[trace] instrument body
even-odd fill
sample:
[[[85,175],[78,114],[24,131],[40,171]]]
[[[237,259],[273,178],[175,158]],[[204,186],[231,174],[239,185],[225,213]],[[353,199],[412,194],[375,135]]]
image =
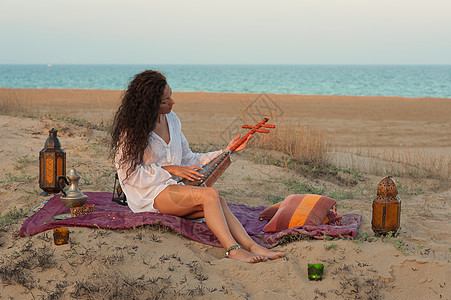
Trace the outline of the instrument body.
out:
[[[185,178],[181,180],[185,185],[198,186],[204,186],[211,187],[230,165],[232,163],[231,156],[232,150],[227,151],[222,153],[203,166],[198,172],[204,176],[199,180],[191,181]]]
[[[255,126],[243,125],[242,128],[250,128],[251,130],[232,146],[231,149],[224,152],[219,155],[206,164],[202,166],[200,171],[197,171],[204,176],[199,180],[191,181],[185,178],[184,178],[179,181],[186,185],[195,186],[202,186],[211,187],[219,178],[232,163],[231,156],[232,153],[247,140],[248,136],[256,132],[263,133],[269,133],[269,130],[258,129],[262,127],[269,128],[274,128],[276,127],[273,125],[264,124],[270,119],[265,118]]]

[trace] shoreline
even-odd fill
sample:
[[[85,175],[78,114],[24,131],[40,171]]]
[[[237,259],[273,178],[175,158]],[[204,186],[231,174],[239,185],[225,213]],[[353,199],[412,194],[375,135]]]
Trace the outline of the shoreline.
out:
[[[239,95],[243,94],[254,95],[264,95],[262,94],[277,96],[295,96],[318,97],[350,97],[373,98],[386,98],[399,99],[431,99],[436,100],[440,99],[445,100],[451,100],[451,97],[430,97],[426,96],[416,97],[399,96],[393,95],[343,95],[321,94],[302,94],[282,93],[248,92],[230,92],[196,91],[181,91],[173,90],[174,93],[194,93],[217,94],[226,94]],[[41,90],[45,91],[58,90],[58,91],[63,90],[78,91],[76,90],[85,91],[113,92],[123,92],[125,89],[111,89],[73,88],[26,88],[4,87],[0,87],[0,91],[3,90],[34,90],[38,91]]]

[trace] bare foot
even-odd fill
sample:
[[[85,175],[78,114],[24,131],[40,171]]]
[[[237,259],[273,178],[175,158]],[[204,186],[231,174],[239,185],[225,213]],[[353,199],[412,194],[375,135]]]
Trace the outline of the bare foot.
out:
[[[257,255],[264,256],[272,260],[285,257],[285,253],[281,252],[276,252],[263,247],[258,245],[255,245],[250,248],[250,252]]]
[[[234,249],[229,252],[229,254],[228,258],[229,258],[249,263],[255,263],[262,262],[267,260],[267,256],[258,255],[251,253],[244,249]]]

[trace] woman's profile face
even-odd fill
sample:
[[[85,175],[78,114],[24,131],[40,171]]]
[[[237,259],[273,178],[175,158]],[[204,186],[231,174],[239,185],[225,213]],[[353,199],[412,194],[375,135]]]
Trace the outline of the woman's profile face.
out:
[[[159,114],[167,114],[171,112],[172,108],[172,107],[175,103],[173,99],[172,98],[172,90],[169,85],[170,84],[167,84],[164,90],[164,93],[162,97],[161,98],[161,102],[159,112]]]

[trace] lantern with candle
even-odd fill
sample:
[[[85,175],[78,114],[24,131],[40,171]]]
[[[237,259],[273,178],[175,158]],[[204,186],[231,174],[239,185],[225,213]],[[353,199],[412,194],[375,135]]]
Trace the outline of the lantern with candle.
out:
[[[61,191],[58,185],[58,176],[66,176],[66,155],[65,150],[61,149],[61,145],[59,140],[57,136],[58,131],[53,128],[49,131],[49,136],[46,141],[44,147],[39,154],[39,187],[47,193],[57,193]]]
[[[384,235],[390,232],[395,233],[397,232],[400,226],[400,221],[401,203],[397,195],[398,193],[395,182],[390,176],[387,176],[381,180],[377,188],[377,195],[373,202],[372,223],[372,230],[378,235]]]

